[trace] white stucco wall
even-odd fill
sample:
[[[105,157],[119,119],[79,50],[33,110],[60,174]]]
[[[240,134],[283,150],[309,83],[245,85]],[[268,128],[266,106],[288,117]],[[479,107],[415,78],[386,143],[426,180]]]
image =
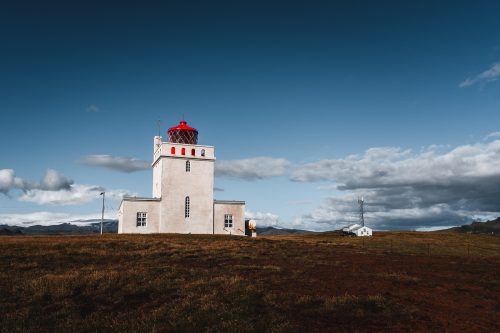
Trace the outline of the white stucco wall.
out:
[[[153,184],[161,184],[160,188],[161,202],[160,207],[161,214],[160,233],[188,233],[203,234],[212,233],[214,171],[214,147],[205,146],[169,143],[163,143],[161,149],[153,165],[153,178]],[[190,199],[190,216],[185,219],[185,199],[188,195]],[[190,172],[186,171],[186,161],[190,162]],[[176,147],[176,154],[171,154],[171,147]],[[201,156],[201,149],[205,149],[205,156]],[[186,149],[186,154],[182,156],[182,148]],[[195,149],[195,156],[191,155],[191,149]]]
[[[159,233],[160,209],[160,201],[152,199],[141,199],[127,198],[122,201],[118,214],[118,233]],[[146,226],[137,227],[137,212],[147,212],[147,222]]]
[[[230,201],[214,201],[214,233],[217,234],[245,235],[245,220],[244,216],[245,210],[245,203],[237,201],[232,202]],[[224,214],[231,214],[233,217],[233,228],[224,228]]]

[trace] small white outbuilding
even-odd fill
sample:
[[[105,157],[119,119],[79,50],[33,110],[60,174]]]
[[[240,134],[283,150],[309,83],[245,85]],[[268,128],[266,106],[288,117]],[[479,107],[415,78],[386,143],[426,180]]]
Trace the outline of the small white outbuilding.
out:
[[[368,227],[358,224],[353,224],[341,229],[344,233],[353,235],[358,236],[372,236],[372,229]]]

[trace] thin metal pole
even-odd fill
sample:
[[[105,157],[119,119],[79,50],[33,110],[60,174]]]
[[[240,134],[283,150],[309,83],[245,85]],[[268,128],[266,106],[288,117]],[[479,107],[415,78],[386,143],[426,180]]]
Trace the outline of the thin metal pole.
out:
[[[102,205],[102,213],[101,218],[100,233],[102,236],[103,232],[103,223],[104,215],[105,205],[104,207],[105,201],[105,192],[102,192],[101,195],[103,196]]]

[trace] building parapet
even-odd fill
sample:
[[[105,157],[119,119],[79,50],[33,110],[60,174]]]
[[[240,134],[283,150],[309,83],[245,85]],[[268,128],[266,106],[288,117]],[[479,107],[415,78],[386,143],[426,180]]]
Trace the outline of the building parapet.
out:
[[[193,144],[176,143],[168,142],[161,142],[161,144],[157,144],[154,153],[152,165],[153,167],[161,157],[188,158],[190,159],[209,160],[215,160],[214,151],[214,147],[212,146]]]
[[[122,200],[125,201],[161,201],[161,198],[155,198],[137,197],[123,197]]]
[[[214,204],[230,204],[245,205],[246,202],[245,201],[229,200],[214,200]]]

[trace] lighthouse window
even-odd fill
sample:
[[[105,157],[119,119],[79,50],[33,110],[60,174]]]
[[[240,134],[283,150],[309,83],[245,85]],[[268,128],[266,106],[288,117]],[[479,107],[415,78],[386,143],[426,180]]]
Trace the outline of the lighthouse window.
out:
[[[136,225],[138,227],[142,227],[146,226],[147,222],[147,212],[137,212],[137,216]]]
[[[185,199],[185,218],[188,218],[190,215],[190,199],[188,195]]]
[[[230,214],[225,214],[224,217],[224,227],[227,228],[232,228],[233,226],[233,216]]]
[[[184,148],[181,149],[181,154],[184,155],[186,154],[186,149]]]
[[[192,149],[191,151],[191,155],[194,156],[195,156],[195,149]]]
[[[205,149],[202,149],[201,152],[201,156],[204,157],[205,155]]]
[[[171,147],[171,154],[175,155],[175,147]]]
[[[190,165],[190,161],[186,161],[186,172],[190,172],[191,170]]]

